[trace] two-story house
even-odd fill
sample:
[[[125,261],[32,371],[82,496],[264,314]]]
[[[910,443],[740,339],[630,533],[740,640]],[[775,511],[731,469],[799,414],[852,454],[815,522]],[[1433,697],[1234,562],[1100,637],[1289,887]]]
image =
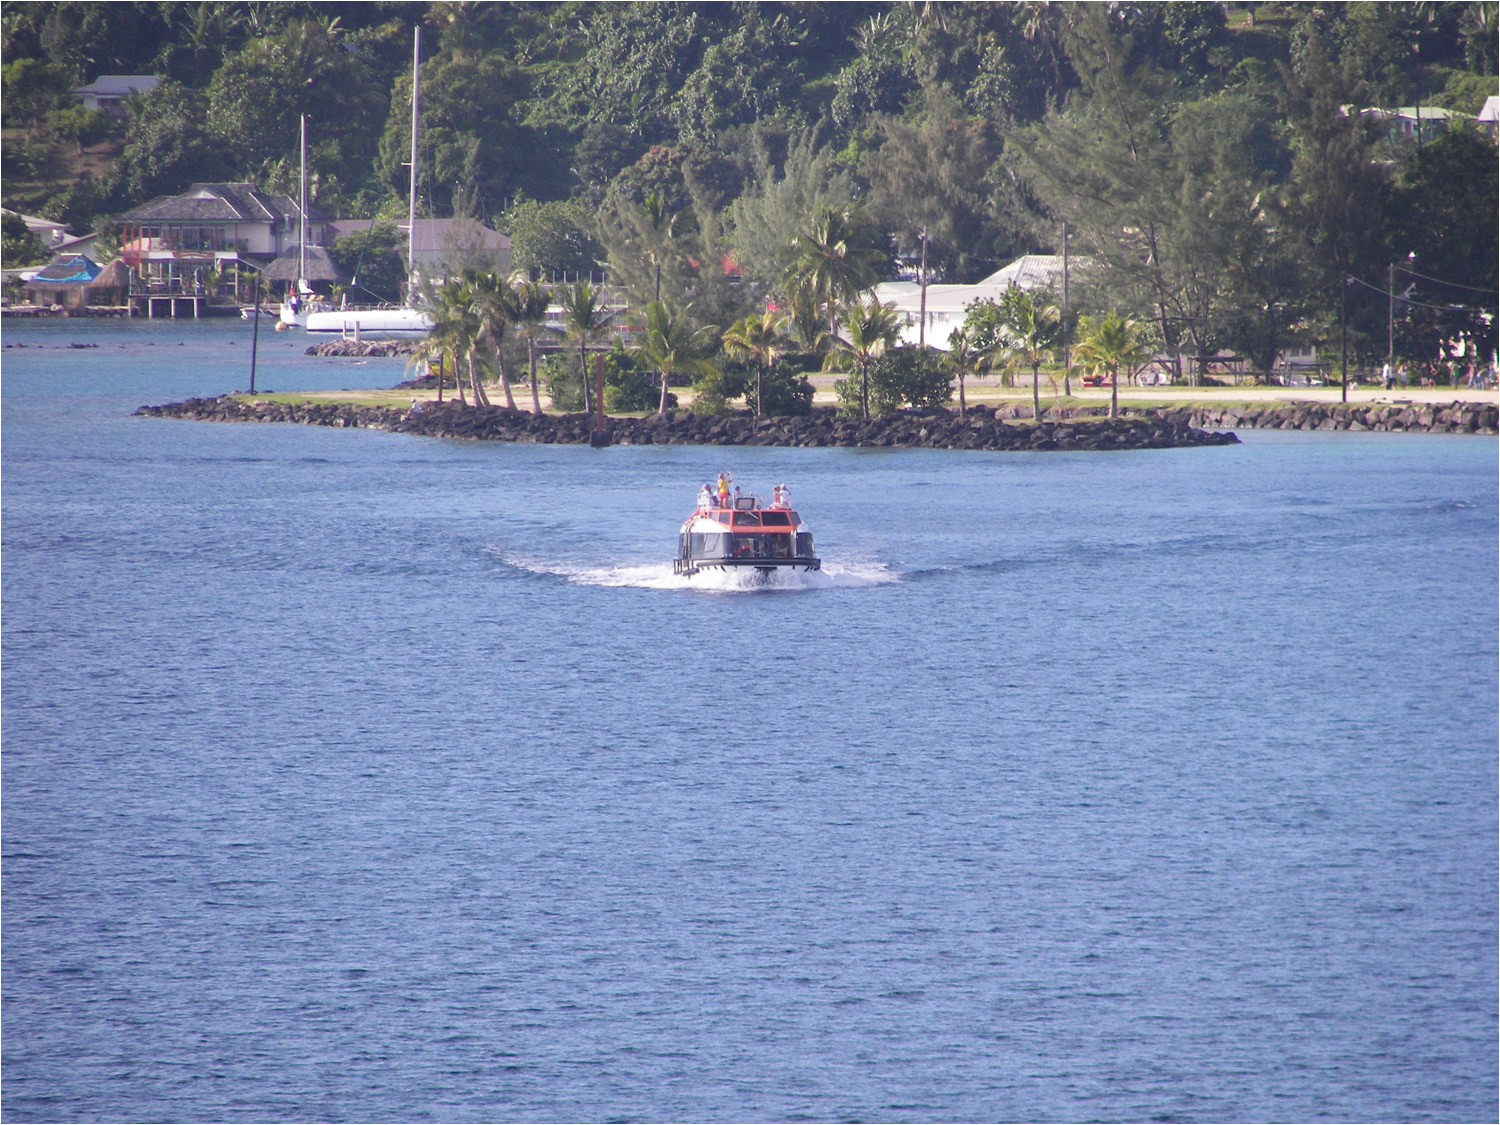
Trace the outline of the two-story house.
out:
[[[241,295],[240,264],[259,269],[299,242],[302,218],[296,201],[286,196],[263,192],[250,183],[197,183],[182,195],[156,198],[122,215],[122,257],[137,279],[138,292],[188,292],[200,284],[206,270],[216,269],[237,295]],[[327,215],[310,206],[306,217],[308,246],[322,245],[334,235]]]

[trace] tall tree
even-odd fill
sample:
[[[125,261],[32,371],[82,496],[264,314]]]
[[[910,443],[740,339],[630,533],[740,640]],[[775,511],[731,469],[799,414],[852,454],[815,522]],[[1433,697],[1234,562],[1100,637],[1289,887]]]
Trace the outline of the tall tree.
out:
[[[686,311],[674,311],[661,301],[653,301],[647,306],[643,332],[636,346],[636,354],[659,372],[661,381],[658,414],[664,415],[667,408],[670,380],[675,375],[698,376],[712,367],[706,357],[718,335],[714,326],[695,327]]]
[[[790,287],[805,286],[825,308],[830,335],[836,331],[838,307],[841,301],[857,302],[861,292],[874,285],[888,256],[877,248],[871,231],[858,212],[851,210],[838,211],[822,205],[806,225],[794,236],[791,249],[794,256],[786,272],[784,284]]]
[[[507,409],[516,410],[503,348],[504,335],[517,318],[517,299],[515,291],[506,279],[495,273],[474,274],[469,280],[473,312],[477,318],[481,335],[493,350],[499,378]],[[476,386],[476,397],[480,390]]]
[[[1182,264],[1171,256],[1168,236],[1177,191],[1166,133],[1173,102],[1168,76],[1135,55],[1133,37],[1118,34],[1111,11],[1102,5],[1084,5],[1068,33],[1069,58],[1082,83],[1063,114],[1054,114],[1019,141],[1047,206],[1065,220],[1116,287],[1115,296],[1130,307],[1148,311],[1156,321],[1170,355],[1178,354],[1181,322],[1177,315],[1178,288],[1172,271]]]
[[[1140,324],[1114,312],[1102,318],[1081,317],[1079,327],[1081,338],[1074,348],[1074,354],[1080,365],[1095,371],[1108,372],[1111,385],[1110,418],[1118,417],[1118,389],[1122,369],[1129,378],[1137,368],[1150,360],[1151,352]]]
[[[929,239],[927,264],[948,280],[968,283],[993,272],[997,265],[1015,256],[1031,220],[1022,211],[1012,180],[1000,164],[1001,140],[998,130],[986,119],[965,115],[959,103],[942,89],[928,90],[918,110],[904,117],[878,117],[873,124],[881,144],[864,161],[863,170],[871,185],[869,211],[883,228],[894,233],[904,253],[914,253],[924,233]]]
[[[1392,254],[1388,232],[1388,177],[1375,160],[1373,140],[1361,115],[1348,112],[1348,107],[1367,104],[1368,89],[1347,64],[1336,66],[1314,31],[1296,68],[1282,66],[1282,108],[1290,131],[1293,159],[1288,189],[1288,227],[1306,249],[1311,288],[1318,290],[1323,323],[1337,322],[1340,291],[1351,277],[1362,283],[1347,289],[1347,313],[1350,339],[1358,354],[1383,353],[1386,301],[1375,291],[1383,288]]]
[[[1003,295],[1000,304],[1002,315],[999,353],[1004,362],[1014,367],[1025,366],[1031,370],[1035,419],[1040,419],[1039,369],[1061,342],[1061,312],[1057,306],[1013,285]]]
[[[967,327],[963,326],[951,330],[948,340],[948,357],[958,381],[961,414],[966,413],[965,379],[975,374],[983,358],[982,354],[976,349],[974,335]]]
[[[527,341],[528,351],[530,386],[532,397],[533,413],[538,414],[542,412],[539,399],[537,372],[537,340],[544,330],[549,307],[552,301],[552,291],[538,282],[527,281],[514,285],[514,324],[519,335]]]
[[[1477,130],[1453,131],[1411,153],[1394,192],[1391,205],[1395,260],[1410,262],[1397,281],[1402,291],[1410,286],[1400,341],[1407,355],[1435,357],[1446,343],[1466,338],[1478,356],[1491,356],[1496,348],[1497,308],[1497,248],[1500,244],[1500,221],[1495,204],[1498,195],[1496,145]]]
[[[785,158],[778,170],[763,134],[752,135],[750,183],[729,208],[732,225],[730,238],[734,256],[746,281],[772,287],[781,280],[788,264],[790,247],[808,218],[824,207],[836,212],[848,211],[853,205],[857,189],[852,176],[840,164],[831,146],[820,143],[820,131],[806,128],[788,137]]]
[[[563,332],[578,343],[585,412],[593,410],[587,359],[588,346],[607,332],[616,315],[605,308],[603,289],[584,280],[572,285],[560,287],[554,291],[554,298],[561,306]]]
[[[763,392],[765,372],[787,340],[781,331],[786,316],[775,310],[767,310],[758,316],[749,315],[734,323],[722,338],[725,348],[732,356],[752,358],[756,364],[755,411],[758,416],[763,413]]]
[[[844,325],[847,337],[829,334],[829,351],[824,364],[825,370],[847,370],[851,365],[860,373],[860,416],[870,418],[869,397],[869,368],[874,360],[899,342],[901,331],[900,317],[894,305],[882,303],[872,296],[866,300],[856,300],[845,310]]]

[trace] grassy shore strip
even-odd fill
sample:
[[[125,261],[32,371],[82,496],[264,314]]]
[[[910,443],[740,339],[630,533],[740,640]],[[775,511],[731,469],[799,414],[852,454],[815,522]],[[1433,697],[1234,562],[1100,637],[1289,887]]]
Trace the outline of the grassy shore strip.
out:
[[[1189,425],[1185,419],[1151,411],[1116,419],[1089,417],[1035,421],[1007,420],[1000,411],[980,406],[963,415],[943,410],[902,412],[867,421],[840,416],[833,410],[817,408],[809,415],[791,418],[715,417],[678,410],[661,417],[611,417],[606,421],[615,444],[665,444],[881,447],[993,450],[1109,450],[1187,447],[1236,443],[1234,434],[1208,432]],[[227,422],[277,422],[340,427],[363,427],[442,438],[584,445],[591,441],[592,419],[584,414],[549,415],[449,403],[425,406],[421,411],[350,403],[280,402],[280,396],[252,399],[226,396],[139,408],[136,415]]]

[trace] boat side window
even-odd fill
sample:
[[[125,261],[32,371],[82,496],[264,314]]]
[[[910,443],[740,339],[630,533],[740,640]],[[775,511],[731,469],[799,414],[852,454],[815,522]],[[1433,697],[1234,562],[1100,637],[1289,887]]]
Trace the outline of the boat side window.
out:
[[[715,517],[717,521],[724,524],[728,524],[731,522],[732,514],[731,512],[722,510],[715,513]]]
[[[796,535],[797,545],[797,555],[800,557],[810,557],[814,555],[813,537],[811,533],[805,532],[801,532]]]
[[[760,513],[751,511],[736,511],[733,515],[734,526],[738,527],[745,526],[761,526],[761,517]]]
[[[701,558],[720,557],[722,552],[722,541],[724,537],[720,534],[714,533],[693,533],[691,537],[691,550],[694,557]]]
[[[790,522],[787,513],[780,511],[766,511],[761,513],[761,517],[763,525],[768,526],[789,526]]]

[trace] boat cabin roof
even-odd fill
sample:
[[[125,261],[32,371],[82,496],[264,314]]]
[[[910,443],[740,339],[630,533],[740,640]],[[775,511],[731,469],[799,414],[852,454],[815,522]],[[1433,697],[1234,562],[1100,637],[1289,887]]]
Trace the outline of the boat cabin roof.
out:
[[[796,510],[782,508],[738,509],[709,509],[697,511],[689,522],[712,521],[737,531],[743,529],[750,531],[757,529],[788,530],[795,529],[801,521]]]
[[[720,524],[736,532],[753,533],[757,531],[780,533],[794,532],[802,523],[796,511],[780,504],[765,506],[759,495],[749,494],[737,497],[726,507],[700,507],[684,522],[683,531],[708,532],[708,523]]]

